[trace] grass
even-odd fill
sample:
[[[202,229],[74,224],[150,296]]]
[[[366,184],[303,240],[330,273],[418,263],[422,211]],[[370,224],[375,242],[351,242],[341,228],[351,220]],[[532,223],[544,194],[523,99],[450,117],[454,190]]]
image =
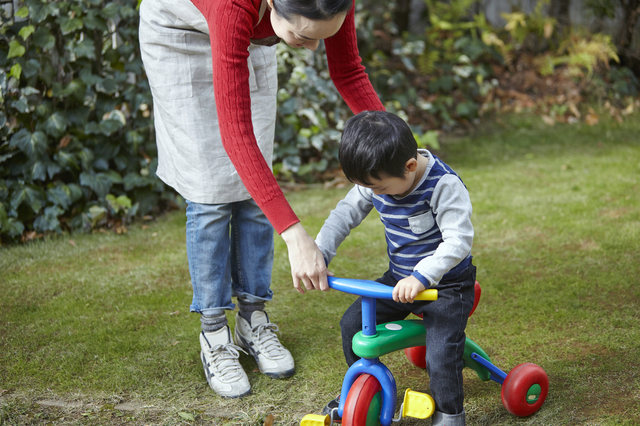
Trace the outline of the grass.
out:
[[[622,125],[610,120],[592,127],[582,125],[546,127],[537,117],[508,116],[470,136],[442,141],[442,156],[463,178],[474,202],[474,260],[483,289],[482,301],[469,323],[467,334],[484,348],[497,366],[506,371],[523,361],[539,364],[547,371],[551,382],[548,400],[536,415],[522,419],[509,415],[500,402],[500,387],[492,382],[480,382],[471,371],[465,372],[467,425],[631,425],[640,423],[640,285],[640,116],[629,116]],[[136,225],[126,234],[67,235],[0,250],[0,425],[37,424],[166,424],[261,425],[272,414],[276,425],[295,425],[306,413],[317,413],[338,391],[345,368],[339,341],[339,318],[354,297],[336,292],[298,294],[291,287],[285,245],[277,238],[273,280],[274,299],[267,308],[282,330],[281,339],[292,352],[297,364],[297,375],[285,381],[273,381],[258,373],[252,359],[241,358],[255,392],[243,400],[224,400],[214,395],[205,383],[198,355],[199,318],[188,312],[191,292],[184,242],[184,212],[175,212],[147,226]],[[345,241],[331,267],[337,275],[373,279],[386,269],[384,239],[375,213]],[[293,192],[287,196],[309,232],[314,235],[346,189]],[[427,374],[409,364],[399,352],[382,359],[394,373],[400,389],[428,390]],[[416,425],[424,422],[405,420],[403,424]]]

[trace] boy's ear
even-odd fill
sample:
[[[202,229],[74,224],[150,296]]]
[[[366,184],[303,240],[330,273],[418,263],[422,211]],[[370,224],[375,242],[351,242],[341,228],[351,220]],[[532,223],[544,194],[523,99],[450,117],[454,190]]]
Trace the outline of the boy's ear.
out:
[[[406,172],[414,172],[417,170],[418,164],[417,160],[415,158],[411,158],[406,162],[405,167]]]

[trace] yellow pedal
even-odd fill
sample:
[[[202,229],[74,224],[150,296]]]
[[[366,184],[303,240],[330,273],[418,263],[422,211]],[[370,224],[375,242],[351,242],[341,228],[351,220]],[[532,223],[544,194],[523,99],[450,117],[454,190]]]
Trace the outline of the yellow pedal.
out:
[[[309,414],[304,416],[300,423],[300,426],[326,426],[330,425],[330,415],[321,415]]]
[[[405,417],[411,417],[421,419],[426,419],[432,416],[435,410],[435,403],[433,399],[430,395],[421,392],[411,391],[411,389],[407,389],[404,396],[402,416]]]

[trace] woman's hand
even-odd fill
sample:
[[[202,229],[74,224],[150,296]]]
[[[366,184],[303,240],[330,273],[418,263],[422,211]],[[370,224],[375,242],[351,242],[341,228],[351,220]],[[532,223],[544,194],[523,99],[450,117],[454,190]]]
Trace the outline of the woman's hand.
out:
[[[407,303],[413,303],[416,296],[419,292],[425,290],[425,286],[416,278],[413,276],[409,276],[397,282],[396,286],[394,287],[392,295],[394,301],[398,302]]]
[[[327,279],[328,272],[324,258],[314,241],[309,235],[300,223],[296,223],[280,234],[287,245],[294,288],[304,295],[304,288],[308,290],[319,289],[317,290],[328,291],[329,287]],[[301,282],[305,287],[301,287]]]

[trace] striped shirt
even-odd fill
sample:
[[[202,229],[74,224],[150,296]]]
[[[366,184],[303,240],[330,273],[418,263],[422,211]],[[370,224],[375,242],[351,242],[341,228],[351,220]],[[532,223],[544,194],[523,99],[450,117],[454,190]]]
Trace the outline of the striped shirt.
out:
[[[426,286],[436,285],[443,279],[453,279],[465,271],[471,263],[471,249],[474,233],[470,218],[472,209],[468,191],[459,176],[446,164],[426,150],[419,150],[419,154],[428,158],[429,162],[420,182],[411,193],[401,198],[390,195],[375,195],[371,189],[356,185],[331,213],[315,239],[328,264],[335,255],[338,247],[355,227],[359,225],[374,207],[379,212],[385,231],[389,261],[389,269],[397,280],[413,275]]]

